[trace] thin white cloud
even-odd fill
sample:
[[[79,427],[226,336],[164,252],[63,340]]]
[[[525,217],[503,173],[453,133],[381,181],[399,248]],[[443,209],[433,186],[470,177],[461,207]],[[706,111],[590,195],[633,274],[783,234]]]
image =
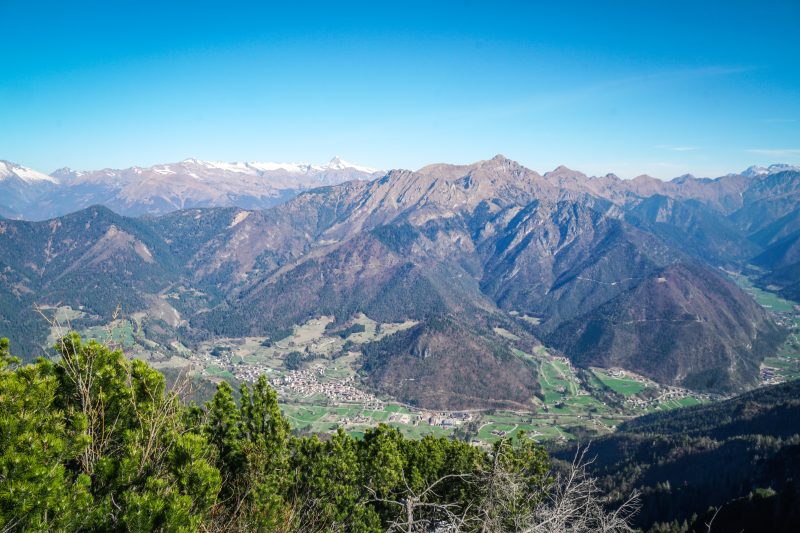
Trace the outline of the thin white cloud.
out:
[[[617,91],[649,88],[667,83],[681,82],[688,83],[701,78],[720,77],[740,74],[755,70],[750,66],[721,66],[712,65],[704,67],[659,70],[641,74],[607,79],[579,86],[572,89],[561,89],[533,94],[528,97],[515,101],[490,104],[480,107],[471,106],[463,111],[455,113],[453,119],[498,119],[567,107],[585,101],[590,101],[599,95]]]
[[[656,148],[661,149],[678,152],[683,152],[696,151],[700,149],[699,147],[691,146],[685,146],[663,145],[656,145]]]
[[[800,148],[787,148],[785,149],[750,149],[746,151],[749,153],[773,157],[800,157]]]

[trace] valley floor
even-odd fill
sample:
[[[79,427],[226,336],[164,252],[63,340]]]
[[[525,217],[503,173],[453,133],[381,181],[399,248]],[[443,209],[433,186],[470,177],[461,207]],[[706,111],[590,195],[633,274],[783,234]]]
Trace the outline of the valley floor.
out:
[[[410,437],[455,435],[482,445],[522,431],[539,440],[563,440],[612,433],[621,422],[640,415],[713,401],[720,398],[662,385],[623,369],[576,368],[565,358],[541,345],[526,353],[521,345],[512,349],[514,354],[538,366],[541,392],[531,399],[529,410],[492,410],[446,411],[424,409],[399,402],[367,387],[359,374],[361,345],[415,326],[415,322],[379,323],[362,314],[354,316],[343,329],[333,328],[334,318],[323,316],[294,327],[292,334],[277,341],[262,337],[226,338],[205,342],[192,350],[174,341],[167,349],[147,337],[143,329],[144,313],[138,313],[129,318],[118,318],[110,324],[86,329],[82,334],[120,347],[163,371],[188,375],[208,392],[214,389],[207,384],[225,380],[233,383],[252,382],[265,373],[278,392],[283,410],[296,429],[308,432],[330,433],[340,426],[356,436],[380,422],[394,426]],[[772,310],[780,323],[790,331],[787,341],[775,356],[764,360],[761,373],[763,385],[800,377],[800,306],[753,286],[744,276],[731,276],[763,306]],[[82,312],[68,307],[45,309],[57,319],[50,342],[73,320],[80,319]],[[516,336],[503,328],[495,328],[495,334],[514,345]],[[516,318],[527,322],[532,318],[523,315]]]

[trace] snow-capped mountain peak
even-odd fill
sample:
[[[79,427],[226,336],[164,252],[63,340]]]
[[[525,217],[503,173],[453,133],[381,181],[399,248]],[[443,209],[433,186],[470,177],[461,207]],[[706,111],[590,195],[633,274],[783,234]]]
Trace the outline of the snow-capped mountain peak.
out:
[[[331,159],[327,166],[330,168],[334,168],[338,169],[347,168],[347,166],[353,166],[346,163],[341,157],[337,155]]]
[[[24,182],[29,184],[49,182],[55,184],[59,183],[57,179],[32,169],[3,160],[0,160],[0,180],[4,180],[12,178],[16,178]]]
[[[756,177],[766,175],[768,174],[768,170],[764,167],[753,165],[742,172],[741,171],[741,175],[748,177]]]
[[[291,174],[315,174],[330,171],[336,171],[351,170],[368,174],[377,173],[378,169],[354,164],[344,160],[337,155],[326,164],[317,165],[306,162],[288,162],[254,161],[241,163],[237,162],[213,162],[198,160],[193,158],[184,160],[183,164],[199,165],[209,169],[214,169],[226,171],[252,174],[268,172],[277,172],[281,171]]]
[[[115,169],[110,168],[82,171],[75,171],[65,167],[47,175],[16,164],[0,160],[0,213],[7,218],[14,217],[41,219],[62,214],[94,204],[101,203],[122,214],[131,215],[164,213],[180,209],[199,207],[226,207],[235,205],[251,208],[267,208],[311,188],[336,184],[351,180],[364,180],[373,177],[374,169],[349,163],[337,156],[325,164],[260,162],[234,162],[212,161],[190,158],[175,162]]]
[[[306,162],[300,163],[265,162],[251,162],[247,165],[253,169],[263,172],[284,171],[291,173],[307,173],[314,167]]]
[[[765,167],[754,165],[749,167],[740,174],[747,177],[753,177],[766,176],[786,171],[800,171],[800,166],[798,166],[780,163],[781,164],[772,164],[767,167]]]
[[[361,172],[372,173],[379,171],[373,168],[362,166],[356,165],[346,161],[337,155],[329,161],[325,168],[329,170],[336,170],[353,169]]]

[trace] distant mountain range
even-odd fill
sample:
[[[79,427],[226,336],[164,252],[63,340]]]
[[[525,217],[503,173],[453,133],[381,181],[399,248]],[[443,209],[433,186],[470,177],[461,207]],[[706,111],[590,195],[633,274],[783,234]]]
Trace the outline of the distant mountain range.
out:
[[[44,220],[73,212],[94,205],[105,205],[120,214],[131,216],[163,214],[182,209],[201,207],[240,207],[246,209],[262,209],[283,203],[302,191],[317,187],[373,178],[384,174],[380,170],[350,163],[337,156],[326,164],[257,162],[213,162],[190,158],[177,163],[162,164],[146,167],[76,171],[66,167],[47,174],[7,161],[0,160],[0,216],[13,219]],[[693,195],[686,184],[702,183],[715,180],[697,179],[688,174],[667,182],[647,176],[640,176],[632,180],[622,180],[613,174],[592,178],[562,166],[543,176],[555,186],[584,191],[613,200],[623,197],[649,196],[655,193]],[[797,171],[799,167],[777,163],[768,167],[752,166],[739,174],[746,178],[764,177],[786,171]]]
[[[685,176],[667,182],[644,176],[627,181],[612,175],[593,177],[562,167],[542,175],[502,156],[469,165],[431,165],[414,172],[400,169],[378,174],[336,160],[324,167],[273,167],[262,164],[213,164],[191,161],[142,169],[81,174],[68,172],[16,181],[51,189],[38,198],[89,198],[106,177],[113,185],[104,204],[42,222],[0,220],[0,330],[33,355],[48,333],[31,304],[83,306],[86,324],[107,321],[118,303],[129,313],[145,311],[144,326],[166,351],[177,339],[188,345],[213,337],[267,336],[279,340],[291,326],[318,315],[334,315],[339,325],[360,312],[380,322],[417,321],[414,327],[365,346],[361,369],[371,386],[405,401],[429,407],[528,406],[539,389],[536,363],[521,356],[519,346],[531,354],[541,342],[562,352],[578,366],[622,367],[658,381],[704,391],[732,393],[756,385],[762,358],[774,354],[784,335],[769,313],[733,283],[721,269],[745,272],[790,299],[800,291],[800,170],[778,166],[709,180]],[[267,209],[256,208],[279,200],[278,190],[295,197]],[[235,207],[173,209],[216,203]],[[133,219],[114,212],[157,213]]]
[[[121,170],[107,169],[92,171],[75,171],[68,168],[58,169],[49,176],[7,161],[0,161],[0,215],[9,218],[40,220],[59,216],[94,205],[104,205],[121,214],[136,216],[144,214],[162,214],[181,209],[197,207],[223,207],[234,206],[257,209],[272,206],[287,200],[303,190],[358,179],[366,179],[376,174],[378,170],[352,164],[335,157],[328,164],[318,165],[303,163],[225,163],[187,159],[178,163],[163,164],[145,168],[133,167]]]

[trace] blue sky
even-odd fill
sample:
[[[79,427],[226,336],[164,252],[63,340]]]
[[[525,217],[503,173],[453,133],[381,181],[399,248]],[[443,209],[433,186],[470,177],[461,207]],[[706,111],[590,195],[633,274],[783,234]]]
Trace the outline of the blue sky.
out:
[[[192,157],[215,160],[327,161],[334,155],[379,168],[416,168],[432,162],[464,163],[503,154],[541,172],[562,164],[594,174],[613,172],[628,178],[645,172],[665,179],[688,172],[703,176],[716,176],[754,164],[800,163],[800,3],[796,1],[479,2],[258,2],[148,1],[57,2],[0,0],[0,157],[48,172],[62,165],[80,169],[154,164]]]

